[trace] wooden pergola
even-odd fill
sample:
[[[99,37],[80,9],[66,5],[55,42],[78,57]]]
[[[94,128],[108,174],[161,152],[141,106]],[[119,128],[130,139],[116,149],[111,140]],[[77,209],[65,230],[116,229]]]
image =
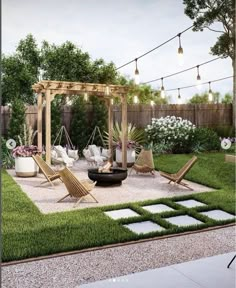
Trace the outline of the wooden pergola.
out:
[[[51,102],[56,95],[62,95],[66,96],[81,95],[82,98],[85,92],[86,94],[91,95],[97,96],[103,99],[107,105],[108,111],[108,120],[109,142],[109,148],[112,152],[113,144],[112,138],[113,124],[113,116],[112,101],[113,97],[119,97],[121,101],[122,109],[122,121],[121,125],[122,129],[122,167],[125,168],[127,167],[127,97],[128,87],[119,85],[111,85],[91,83],[72,82],[60,81],[55,81],[43,80],[31,86],[36,94],[37,92],[38,117],[37,124],[37,128],[38,132],[37,136],[38,144],[38,148],[42,151],[42,138],[43,108],[43,101],[46,100],[45,126],[46,128],[45,132],[46,144],[46,162],[51,165]],[[110,153],[110,161],[113,162],[113,153]]]

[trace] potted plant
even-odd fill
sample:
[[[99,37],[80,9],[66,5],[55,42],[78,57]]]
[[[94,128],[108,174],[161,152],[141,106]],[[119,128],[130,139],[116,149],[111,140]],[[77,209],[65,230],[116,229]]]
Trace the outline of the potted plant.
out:
[[[15,171],[17,176],[20,177],[32,177],[37,175],[38,169],[37,165],[31,156],[41,152],[37,149],[37,146],[33,145],[32,144],[37,131],[33,132],[32,128],[25,125],[24,126],[24,135],[23,140],[25,141],[22,141],[21,137],[18,136],[20,144],[20,145],[14,148],[12,152],[13,156],[15,159]]]
[[[140,146],[144,143],[145,139],[144,135],[144,131],[137,128],[133,124],[129,123],[127,129],[128,134],[127,143],[127,166],[130,167],[134,164],[137,150],[140,150]],[[119,122],[116,122],[113,129],[113,143],[115,148],[116,154],[116,161],[118,165],[121,165],[122,161],[122,131],[118,123]],[[108,134],[106,131],[106,141],[108,144]]]

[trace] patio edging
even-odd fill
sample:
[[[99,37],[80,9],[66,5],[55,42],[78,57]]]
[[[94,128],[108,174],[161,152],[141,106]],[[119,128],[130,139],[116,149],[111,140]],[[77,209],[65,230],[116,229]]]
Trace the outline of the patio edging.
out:
[[[153,238],[142,239],[134,241],[130,241],[121,243],[111,244],[90,248],[65,252],[61,252],[49,255],[36,257],[29,258],[27,259],[17,260],[1,263],[1,267],[5,267],[15,265],[37,261],[60,257],[73,255],[83,253],[97,251],[102,250],[119,247],[125,246],[142,243],[153,241],[166,239],[176,237],[184,236],[193,234],[202,233],[214,230],[222,229],[230,227],[236,226],[236,223],[231,223],[229,224],[223,225],[205,228],[200,230],[190,231],[186,231],[186,232],[167,235],[153,237]]]

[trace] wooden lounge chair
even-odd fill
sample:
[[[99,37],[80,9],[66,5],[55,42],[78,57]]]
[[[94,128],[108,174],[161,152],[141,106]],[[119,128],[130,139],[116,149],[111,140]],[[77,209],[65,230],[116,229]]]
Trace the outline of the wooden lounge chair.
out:
[[[155,175],[155,169],[153,160],[153,156],[152,149],[147,149],[149,150],[143,149],[142,149],[138,156],[138,157],[133,166],[131,167],[129,175],[131,175],[132,170],[136,170],[136,174],[141,173],[150,173],[153,175]]]
[[[168,182],[169,185],[172,181],[173,183],[181,185],[191,190],[193,190],[193,189],[189,187],[186,183],[182,182],[182,180],[184,177],[189,171],[195,163],[197,161],[197,157],[195,156],[193,156],[178,172],[174,174],[170,174],[163,172],[160,171],[160,175],[166,178],[171,181]]]
[[[59,171],[59,175],[60,175],[68,191],[68,194],[56,202],[60,202],[68,196],[78,198],[78,200],[75,205],[75,206],[80,203],[83,199],[85,197],[88,195],[92,197],[95,201],[97,204],[98,202],[97,200],[90,192],[94,187],[96,183],[92,181],[88,180],[79,180],[66,166],[63,170]]]
[[[32,155],[32,157],[44,175],[47,180],[40,183],[40,185],[44,184],[48,182],[50,183],[53,188],[54,186],[53,181],[59,179],[62,181],[62,180],[59,174],[52,169],[38,154],[36,155]]]

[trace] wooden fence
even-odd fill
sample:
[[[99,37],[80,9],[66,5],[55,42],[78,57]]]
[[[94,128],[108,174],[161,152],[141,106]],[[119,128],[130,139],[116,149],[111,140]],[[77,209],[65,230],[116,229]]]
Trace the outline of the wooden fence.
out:
[[[136,125],[136,127],[143,128],[150,124],[152,118],[158,118],[170,115],[178,116],[189,120],[198,127],[205,127],[228,126],[232,126],[232,104],[187,104],[179,105],[171,104],[150,106],[150,105],[140,105],[128,105],[128,122]],[[11,113],[10,107],[6,106],[1,106],[1,123],[2,135],[6,135],[8,130]],[[37,106],[28,106],[26,112],[26,120],[35,130],[37,126]],[[70,106],[64,106],[62,113],[62,121],[69,131],[72,114]],[[114,121],[121,122],[121,111],[120,106],[114,106]],[[91,118],[91,105],[88,108],[88,117]]]

